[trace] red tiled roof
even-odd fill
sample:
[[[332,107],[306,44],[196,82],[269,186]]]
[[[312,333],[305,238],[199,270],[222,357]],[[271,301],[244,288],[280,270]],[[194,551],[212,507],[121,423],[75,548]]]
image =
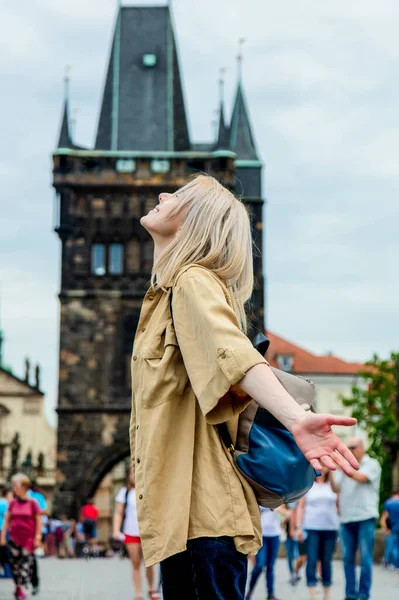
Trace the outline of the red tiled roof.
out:
[[[270,347],[266,355],[267,359],[273,367],[278,367],[277,358],[278,355],[291,355],[294,359],[292,370],[293,373],[302,374],[331,374],[356,375],[360,369],[364,368],[363,363],[351,363],[332,355],[319,356],[308,351],[292,343],[269,331],[265,334],[270,341]]]

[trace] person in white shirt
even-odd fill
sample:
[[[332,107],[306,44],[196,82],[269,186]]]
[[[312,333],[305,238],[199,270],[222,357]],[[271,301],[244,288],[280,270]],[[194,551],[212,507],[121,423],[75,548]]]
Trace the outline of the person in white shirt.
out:
[[[377,519],[379,515],[379,495],[381,475],[381,467],[377,460],[366,454],[363,441],[359,438],[354,438],[349,442],[348,446],[360,464],[359,470],[353,474],[352,478],[347,477],[344,473],[340,472],[335,475],[335,481],[340,494],[341,539],[343,552],[346,583],[346,599],[368,600],[371,591],[373,562],[374,536]],[[360,552],[361,571],[359,584],[356,580],[356,555],[358,548]]]
[[[297,513],[297,524],[298,540],[302,542],[306,534],[307,556],[306,575],[310,598],[317,597],[317,566],[319,560],[321,564],[321,572],[324,591],[324,600],[328,600],[330,588],[332,584],[332,561],[336,543],[339,526],[338,507],[338,496],[333,490],[330,482],[331,474],[324,466],[321,477],[317,477],[313,486],[306,495],[299,502]]]
[[[125,544],[132,566],[133,580],[136,596],[136,600],[143,600],[142,592],[143,586],[141,571],[141,565],[144,562],[137,518],[136,493],[134,478],[132,471],[129,476],[127,487],[123,487],[116,496],[113,529],[113,539],[120,540]],[[154,590],[154,583],[155,575],[153,566],[146,568],[150,600],[160,600],[160,595]]]
[[[285,513],[284,509],[278,509],[276,512],[269,509],[261,508],[261,517],[262,527],[263,545],[256,556],[256,562],[252,572],[248,592],[246,596],[246,600],[250,599],[258,579],[263,569],[266,571],[266,578],[267,596],[268,600],[277,600],[274,593],[275,569],[275,565],[278,555],[280,545],[281,525],[283,519],[281,515]]]

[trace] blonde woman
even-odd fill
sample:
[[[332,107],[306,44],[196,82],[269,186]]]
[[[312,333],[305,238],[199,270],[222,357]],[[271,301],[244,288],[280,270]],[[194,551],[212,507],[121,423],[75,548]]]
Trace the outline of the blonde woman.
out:
[[[147,567],[160,561],[164,600],[179,598],[207,600],[218,599],[240,600],[244,598],[247,569],[247,554],[256,554],[262,543],[260,513],[252,488],[237,472],[219,437],[216,424],[227,421],[231,435],[235,439],[239,414],[252,397],[268,410],[292,432],[299,446],[315,468],[340,466],[349,476],[358,465],[356,459],[332,431],[331,425],[354,425],[355,419],[305,413],[279,383],[263,357],[255,350],[245,334],[247,325],[245,306],[253,290],[252,246],[250,221],[245,207],[232,193],[211,177],[201,175],[174,193],[160,193],[158,205],[140,220],[154,240],[154,263],[151,287],[144,300],[135,340],[132,361],[132,413],[130,435],[137,494],[137,510],[143,551]],[[246,393],[236,396],[228,392],[235,383]]]
[[[116,540],[122,540],[126,547],[132,566],[132,570],[133,582],[136,595],[136,600],[143,600],[142,592],[143,586],[141,570],[143,559],[142,548],[137,519],[137,504],[135,484],[133,473],[130,472],[127,484],[127,487],[123,487],[116,496],[113,526],[113,538]],[[155,575],[153,566],[146,568],[150,600],[160,600],[160,595],[154,590],[154,583]]]
[[[14,498],[10,503],[5,517],[1,534],[1,545],[5,547],[7,531],[9,534],[9,548],[10,562],[15,585],[15,599],[24,600],[27,596],[29,586],[31,582],[31,574],[33,563],[33,551],[41,545],[41,512],[39,506],[35,500],[28,497],[28,493],[31,483],[29,478],[23,474],[16,474],[11,479]]]

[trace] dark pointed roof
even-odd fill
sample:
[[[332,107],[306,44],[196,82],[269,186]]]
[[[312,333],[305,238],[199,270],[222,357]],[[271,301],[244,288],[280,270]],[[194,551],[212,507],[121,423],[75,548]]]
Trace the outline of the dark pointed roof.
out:
[[[239,81],[233,113],[230,128],[230,148],[236,153],[239,160],[258,160],[258,156],[254,139],[252,132],[246,103],[241,81]]]
[[[175,39],[168,6],[156,7],[120,7],[114,34],[110,58],[103,96],[96,142],[96,149],[115,150],[160,151],[165,150],[177,151],[190,149],[190,143]],[[146,66],[144,58],[155,54],[156,64]]]
[[[70,129],[69,120],[69,106],[68,99],[66,99],[64,104],[64,108],[59,139],[57,148],[72,148],[73,146]]]
[[[219,123],[218,134],[218,138],[216,144],[216,149],[230,149],[230,131],[228,126],[225,121],[224,110],[224,104],[225,103],[221,102],[220,109]]]

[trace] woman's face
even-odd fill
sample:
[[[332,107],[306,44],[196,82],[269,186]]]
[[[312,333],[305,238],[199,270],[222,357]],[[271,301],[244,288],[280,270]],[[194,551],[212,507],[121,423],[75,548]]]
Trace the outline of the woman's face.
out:
[[[21,497],[21,498],[24,497],[27,492],[26,486],[17,481],[14,481],[12,484],[12,490],[15,495]]]
[[[141,225],[148,231],[155,241],[160,240],[168,242],[174,238],[177,232],[184,222],[184,216],[182,212],[176,214],[172,217],[169,217],[170,213],[179,206],[179,201],[178,194],[161,193],[158,198],[159,202],[157,206],[153,209],[145,216],[141,218]]]

